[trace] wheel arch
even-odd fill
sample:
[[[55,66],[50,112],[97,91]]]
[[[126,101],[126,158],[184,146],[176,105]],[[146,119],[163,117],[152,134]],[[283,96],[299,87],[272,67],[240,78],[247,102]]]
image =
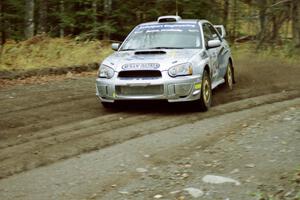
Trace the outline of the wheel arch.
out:
[[[230,56],[229,58],[229,63],[232,69],[233,81],[233,83],[236,83],[235,76],[235,71],[232,58]]]
[[[207,65],[206,64],[203,70],[203,74],[205,70],[206,71],[207,71],[209,75],[210,79],[211,77],[211,71],[209,66]]]

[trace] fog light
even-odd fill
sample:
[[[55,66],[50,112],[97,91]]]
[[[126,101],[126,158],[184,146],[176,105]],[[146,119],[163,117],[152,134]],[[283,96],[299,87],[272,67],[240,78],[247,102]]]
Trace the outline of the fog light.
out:
[[[103,85],[98,86],[100,85],[97,86],[98,92],[98,94],[103,97],[103,96],[107,96],[108,95],[107,86]]]
[[[192,85],[193,84],[176,84],[175,87],[175,91],[176,95],[181,96],[187,96],[190,92]]]

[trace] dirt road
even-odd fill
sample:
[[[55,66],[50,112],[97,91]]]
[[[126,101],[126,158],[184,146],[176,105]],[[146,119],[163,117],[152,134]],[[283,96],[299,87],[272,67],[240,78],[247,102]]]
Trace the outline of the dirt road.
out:
[[[0,199],[28,199],[32,200],[47,199],[103,199],[107,200],[120,199],[192,199],[196,198],[207,199],[237,199],[299,199],[300,182],[300,152],[299,144],[300,140],[300,97],[298,99],[258,106],[254,108],[226,114],[188,123],[161,131],[156,131],[145,136],[128,140],[121,143],[70,159],[0,180]],[[235,102],[212,109],[213,112],[226,110],[240,105]],[[113,136],[116,132],[120,135],[131,129],[133,131],[136,129],[127,127],[109,133]],[[141,130],[149,126],[149,122],[137,125],[137,129]],[[263,102],[265,98],[257,98],[250,101],[259,103]],[[159,122],[151,120],[153,124],[159,126]],[[223,179],[227,181],[230,177],[229,183],[222,183]],[[249,105],[247,100],[242,102]]]
[[[125,104],[123,108],[113,110],[104,110],[95,97],[94,78],[90,76],[56,81],[39,84],[16,85],[0,89],[0,174],[1,180],[0,185],[19,176],[19,173],[35,169],[42,166],[46,166],[73,157],[81,157],[86,153],[120,145],[135,138],[141,138],[159,133],[164,130],[212,118],[226,114],[245,110],[281,101],[294,99],[300,96],[300,82],[299,78],[300,67],[296,65],[289,65],[278,63],[261,63],[254,59],[250,60],[238,60],[236,64],[237,84],[232,92],[228,92],[219,87],[214,93],[214,107],[208,113],[201,113],[193,112],[193,109],[184,105],[172,105],[161,103],[134,105]],[[211,147],[209,142],[201,148],[201,151]],[[262,118],[266,118],[271,114],[266,111],[265,115],[261,112]],[[216,138],[222,138],[223,133]],[[231,144],[233,148],[237,144]],[[186,130],[182,130],[184,135]]]

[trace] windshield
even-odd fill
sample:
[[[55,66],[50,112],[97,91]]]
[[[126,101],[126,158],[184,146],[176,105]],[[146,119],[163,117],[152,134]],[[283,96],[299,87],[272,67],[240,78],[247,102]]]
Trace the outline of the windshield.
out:
[[[121,49],[121,51],[128,50],[157,49],[168,48],[172,49],[195,48],[202,48],[199,26],[196,24],[181,23],[183,24],[167,24],[147,25],[143,25],[136,28],[130,35],[128,40],[124,44]]]

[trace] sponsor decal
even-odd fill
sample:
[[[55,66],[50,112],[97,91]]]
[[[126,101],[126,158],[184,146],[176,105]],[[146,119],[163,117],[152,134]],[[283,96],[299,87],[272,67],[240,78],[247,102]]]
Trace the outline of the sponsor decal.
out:
[[[194,86],[195,89],[197,90],[201,89],[201,83],[195,83]]]
[[[146,32],[146,33],[159,32],[199,32],[199,28],[197,24],[191,23],[184,23],[182,24],[163,24],[147,25],[143,25],[138,27],[134,32],[136,34],[140,34]]]
[[[126,64],[122,66],[122,69],[125,70],[154,70],[159,68],[160,66],[160,64],[156,63],[132,63],[130,64]]]
[[[186,29],[192,28],[196,28],[197,26],[196,24],[192,23],[186,23],[182,24],[166,24],[150,25],[143,25],[138,28],[138,30],[151,29],[168,29],[172,28],[170,29],[179,28],[188,28]]]

